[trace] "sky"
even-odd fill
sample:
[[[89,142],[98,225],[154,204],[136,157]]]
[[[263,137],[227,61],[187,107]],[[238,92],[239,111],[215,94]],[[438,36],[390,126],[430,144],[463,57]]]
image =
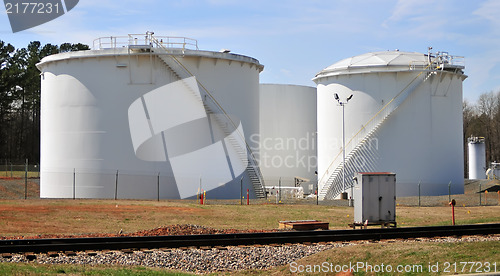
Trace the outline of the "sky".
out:
[[[464,82],[464,98],[474,102],[481,93],[500,90],[500,9],[500,0],[473,1],[469,0],[304,0],[149,0],[134,1],[128,0],[80,0],[77,6],[64,15],[52,21],[24,31],[13,34],[4,8],[0,14],[0,40],[10,43],[19,48],[27,46],[30,41],[39,41],[43,44],[82,43],[92,46],[94,39],[99,37],[116,36],[154,31],[155,35],[188,37],[197,39],[199,48],[203,50],[218,51],[222,49],[230,49],[232,53],[250,56],[259,60],[265,67],[260,76],[260,83],[276,83],[315,86],[311,80],[319,71],[340,60],[363,53],[398,49],[402,51],[426,53],[429,46],[433,47],[433,51],[444,51],[452,55],[465,57],[465,72],[468,77]]]

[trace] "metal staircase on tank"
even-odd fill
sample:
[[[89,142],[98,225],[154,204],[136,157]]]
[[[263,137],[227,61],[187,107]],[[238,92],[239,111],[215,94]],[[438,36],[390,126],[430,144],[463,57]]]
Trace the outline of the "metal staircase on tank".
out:
[[[320,200],[330,199],[334,199],[344,192],[344,188],[342,184],[343,172],[343,166],[345,165],[345,180],[346,190],[351,188],[353,183],[351,178],[357,168],[362,168],[366,170],[372,170],[376,156],[376,153],[370,144],[373,137],[383,124],[408,97],[414,91],[423,83],[427,81],[435,72],[428,69],[433,67],[431,63],[424,68],[411,82],[369,120],[349,141],[346,145],[346,149],[356,139],[361,141],[346,155],[345,164],[341,162],[332,172],[333,167],[336,162],[342,155],[342,149],[336,156],[330,164],[326,172],[319,181],[324,184],[318,195]],[[410,66],[410,69],[415,70],[416,68]]]
[[[201,101],[207,113],[215,118],[215,121],[226,136],[229,143],[235,151],[241,160],[248,160],[246,170],[255,193],[256,197],[264,200],[267,196],[265,190],[265,184],[256,159],[252,152],[250,147],[247,143],[243,134],[238,130],[238,126],[234,122],[204,85],[197,79],[197,82],[200,88]],[[180,80],[194,76],[180,61],[174,54],[172,50],[165,46],[170,44],[157,39],[152,33],[147,33],[150,42],[151,52],[157,55],[174,78]],[[195,96],[195,92],[188,86],[187,87]],[[178,48],[184,53],[184,44],[182,48]],[[235,131],[238,135],[230,135]]]

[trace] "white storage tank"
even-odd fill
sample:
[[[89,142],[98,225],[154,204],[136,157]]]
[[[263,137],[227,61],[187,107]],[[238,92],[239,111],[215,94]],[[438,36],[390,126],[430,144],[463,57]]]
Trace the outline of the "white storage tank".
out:
[[[469,168],[469,179],[486,179],[486,153],[484,137],[469,137],[468,140],[468,146]]]
[[[369,224],[380,224],[395,223],[396,219],[396,176],[394,173],[384,172],[375,172],[371,173],[360,172],[355,173],[354,182],[354,224],[364,224],[366,221]]]
[[[250,137],[259,131],[259,74],[264,68],[256,59],[231,53],[199,50],[196,40],[185,38],[159,37],[150,32],[145,34],[96,39],[93,50],[63,53],[44,58],[37,66],[41,71],[41,198],[132,198],[136,199],[177,198],[195,198],[201,190],[207,191],[207,198],[239,198],[241,180],[245,189],[249,188],[254,196],[264,196],[263,183],[256,159],[249,149],[253,147]]]
[[[317,127],[316,88],[307,86],[276,84],[260,84],[260,133],[254,137],[254,142],[258,142],[259,146],[254,151],[259,157],[259,164],[267,186],[278,186],[281,178],[281,186],[313,186],[313,189],[307,189],[307,193],[315,189],[316,183],[317,158],[316,131]]]
[[[398,196],[418,195],[418,183],[421,183],[421,191],[423,195],[442,195],[448,193],[448,185],[451,181],[451,193],[463,193],[464,187],[462,116],[462,83],[466,76],[463,72],[463,57],[455,57],[443,52],[423,54],[397,51],[372,52],[342,60],[320,71],[313,80],[317,83],[318,117],[318,175],[320,190],[320,199],[330,199],[336,197],[345,190],[350,193],[354,171],[392,171],[398,175]],[[343,141],[342,137],[343,121],[343,108],[345,112],[345,123],[346,189],[342,186],[343,164]],[[340,107],[339,102],[346,102],[350,96],[350,100],[344,107]]]

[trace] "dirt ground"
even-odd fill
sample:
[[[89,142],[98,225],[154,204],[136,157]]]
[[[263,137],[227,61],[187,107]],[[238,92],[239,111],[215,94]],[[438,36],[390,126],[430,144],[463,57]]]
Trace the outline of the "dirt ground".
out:
[[[27,192],[26,194],[27,198],[39,198],[40,191],[39,184],[39,178],[28,178],[26,182],[24,178],[12,178],[0,177],[0,199],[24,199],[25,195],[25,188],[27,188]]]

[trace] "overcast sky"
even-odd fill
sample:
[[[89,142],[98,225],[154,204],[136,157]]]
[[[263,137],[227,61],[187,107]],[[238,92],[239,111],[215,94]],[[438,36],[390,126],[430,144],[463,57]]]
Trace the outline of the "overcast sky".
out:
[[[500,90],[500,0],[475,1],[469,0],[364,0],[250,0],[134,0],[80,0],[79,4],[66,14],[52,21],[31,29],[13,34],[4,9],[0,17],[0,39],[17,47],[25,47],[31,41],[37,40],[43,43],[60,44],[66,42],[91,44],[96,37],[115,36],[154,31],[156,35],[183,36],[197,39],[200,49],[218,51],[223,48],[258,59],[266,67],[260,76],[262,83],[281,83],[315,86],[311,80],[317,72],[339,60],[368,52],[399,49],[405,51],[426,53],[429,45],[436,51],[447,51],[450,55],[465,56],[466,73],[469,77],[464,81],[464,98],[475,101],[480,93]]]

